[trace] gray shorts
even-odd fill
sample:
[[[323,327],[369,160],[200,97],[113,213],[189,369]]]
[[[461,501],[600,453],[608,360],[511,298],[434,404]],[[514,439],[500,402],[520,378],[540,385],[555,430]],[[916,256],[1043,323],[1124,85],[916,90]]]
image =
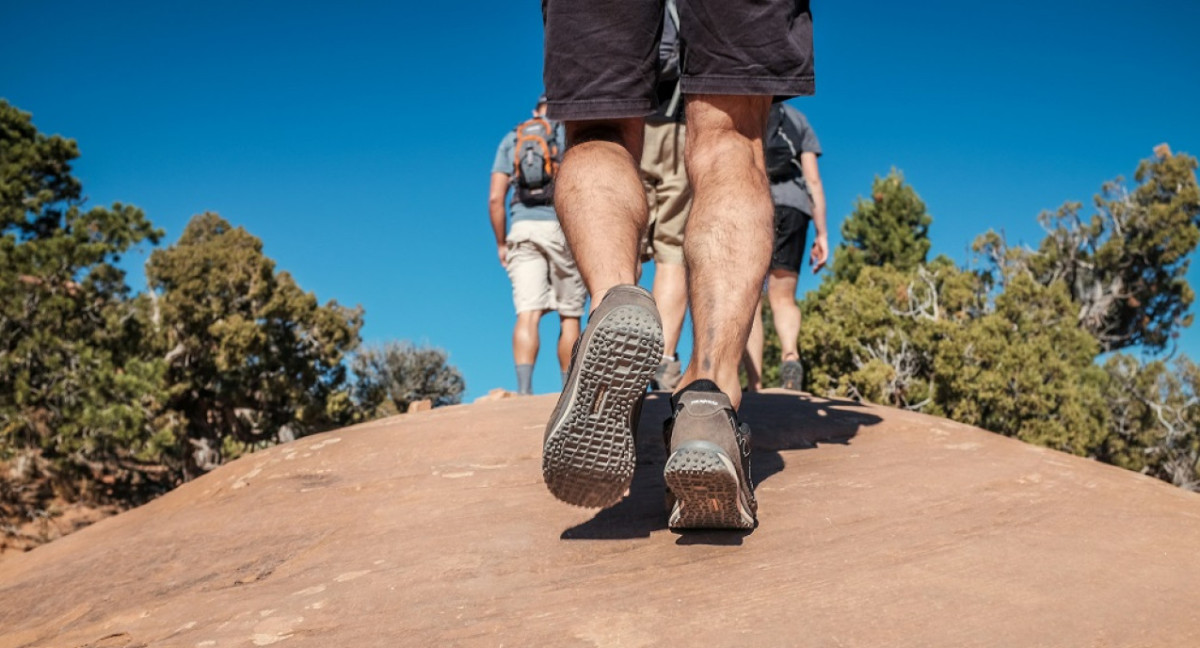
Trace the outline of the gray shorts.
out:
[[[657,54],[664,18],[664,0],[545,0],[544,79],[550,117],[562,120],[609,119],[646,116],[656,108]],[[682,89],[685,94],[768,95],[783,98],[814,93],[814,79],[811,14],[808,0],[677,0],[684,57]]]

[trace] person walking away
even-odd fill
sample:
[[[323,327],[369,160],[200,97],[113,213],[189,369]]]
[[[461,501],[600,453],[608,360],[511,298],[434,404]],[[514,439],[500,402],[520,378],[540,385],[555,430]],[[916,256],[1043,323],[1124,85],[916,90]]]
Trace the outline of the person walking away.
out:
[[[722,0],[687,0],[679,3],[679,31],[684,53],[682,84],[688,127],[684,160],[694,193],[683,244],[693,322],[693,354],[672,397],[673,415],[665,426],[669,527],[752,529],[758,512],[749,472],[750,430],[737,419],[741,396],[738,369],[771,255],[773,210],[764,164],[763,135],[772,98],[813,93],[812,23],[807,0],[760,0],[753,5]],[[547,424],[543,448],[543,477],[551,493],[565,502],[586,507],[608,507],[621,500],[631,483],[635,463],[633,435],[647,386],[663,355],[663,332],[659,311],[650,293],[635,285],[641,240],[649,212],[638,174],[646,116],[655,110],[657,44],[665,11],[662,3],[643,0],[546,0],[545,11],[544,77],[550,117],[565,120],[569,146],[556,180],[555,206],[587,287],[594,297],[592,314],[572,358],[567,383]]]
[[[814,236],[809,261],[814,274],[827,264],[829,254],[826,219],[826,202],[817,159],[822,153],[817,136],[804,115],[790,105],[780,103],[773,106],[768,121],[765,156],[775,214],[775,236],[766,289],[781,347],[780,379],[782,388],[799,391],[803,383],[803,368],[798,351],[798,340],[801,324],[801,312],[796,301],[798,278],[804,254],[809,223],[813,224]],[[763,346],[762,303],[761,297],[755,309],[754,325],[747,343],[745,367],[749,382],[747,389],[753,392],[761,388]]]
[[[497,150],[492,169],[489,193],[489,214],[501,266],[505,268],[512,284],[513,300],[517,315],[512,344],[519,394],[532,394],[532,376],[539,348],[539,326],[542,315],[556,310],[561,318],[557,352],[562,377],[565,382],[571,351],[580,333],[580,322],[587,294],[580,274],[557,219],[553,204],[556,176],[565,142],[563,125],[545,118],[546,105],[544,97],[539,99],[532,117],[504,136]]]
[[[687,282],[683,251],[683,236],[693,197],[684,162],[684,146],[686,130],[680,85],[681,69],[681,49],[678,37],[678,13],[675,0],[667,0],[658,60],[659,75],[656,91],[659,108],[645,119],[644,142],[640,163],[640,173],[648,204],[648,227],[641,262],[655,261],[655,271],[652,292],[663,322],[664,353],[651,382],[651,389],[672,391],[677,387],[683,372],[677,349],[687,309]]]

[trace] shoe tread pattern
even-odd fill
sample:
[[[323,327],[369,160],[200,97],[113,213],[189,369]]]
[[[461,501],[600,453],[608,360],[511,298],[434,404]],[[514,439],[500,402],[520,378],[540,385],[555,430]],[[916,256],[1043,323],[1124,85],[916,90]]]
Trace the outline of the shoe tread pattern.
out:
[[[543,477],[552,495],[567,503],[589,508],[610,506],[620,500],[631,483],[635,464],[634,433],[632,415],[657,367],[663,345],[661,327],[651,312],[635,306],[620,306],[605,316],[582,352],[580,372],[571,402],[546,439],[543,456]]]
[[[783,364],[780,371],[781,383],[782,388],[792,391],[799,391],[802,389],[803,375],[803,367],[797,362],[793,363],[789,362]]]
[[[664,470],[664,477],[673,500],[669,518],[669,527],[675,529],[752,529],[755,524],[753,504],[743,505],[751,511],[746,513],[739,504],[741,494],[736,470],[732,466],[732,460],[712,444],[689,444],[679,448],[669,457]]]

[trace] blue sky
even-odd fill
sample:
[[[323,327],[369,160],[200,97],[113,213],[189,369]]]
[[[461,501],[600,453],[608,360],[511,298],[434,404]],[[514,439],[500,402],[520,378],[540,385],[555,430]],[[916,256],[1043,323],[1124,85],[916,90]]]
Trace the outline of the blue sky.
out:
[[[0,2],[0,96],[33,115],[39,129],[77,139],[82,155],[75,168],[93,205],[120,201],[140,206],[173,242],[193,214],[213,210],[263,239],[266,253],[318,298],[366,308],[365,340],[407,339],[446,348],[467,379],[469,399],[496,387],[515,388],[509,345],[513,318],[508,279],[497,263],[485,207],[490,166],[499,138],[526,115],[541,88],[541,22],[538,2],[391,3],[375,2],[66,2]],[[972,238],[989,228],[1003,229],[1012,240],[1034,244],[1042,237],[1035,216],[1068,200],[1089,202],[1104,180],[1131,172],[1157,143],[1200,154],[1200,49],[1195,40],[1200,4],[1192,0],[1151,0],[1137,5],[1113,0],[1018,0],[1000,4],[953,1],[825,3],[815,4],[817,95],[792,102],[809,116],[826,152],[820,164],[829,201],[833,245],[856,196],[868,194],[872,176],[899,167],[926,202],[933,217],[933,251],[965,261]],[[557,324],[547,317],[535,383],[537,392],[554,391],[559,378],[552,351]],[[1200,331],[1188,330],[1181,339],[1180,350],[1200,359]],[[129,259],[131,284],[141,287],[140,256]],[[1189,276],[1200,287],[1200,265]]]

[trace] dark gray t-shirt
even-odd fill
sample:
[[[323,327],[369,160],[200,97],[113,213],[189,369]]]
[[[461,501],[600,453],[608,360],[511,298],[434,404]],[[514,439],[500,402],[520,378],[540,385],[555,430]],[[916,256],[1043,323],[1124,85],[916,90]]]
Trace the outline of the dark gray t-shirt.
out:
[[[808,215],[812,215],[813,206],[811,195],[802,177],[798,175],[793,179],[771,184],[770,189],[773,201],[777,205],[792,207]],[[818,158],[822,153],[819,142],[815,133],[802,113],[787,104],[782,104],[785,118],[791,121],[801,134],[796,159],[793,163],[799,166],[799,154],[806,152],[814,153]]]
[[[514,159],[516,140],[516,131],[512,130],[502,140],[497,150],[492,169],[492,173],[503,173],[510,176],[510,185],[509,192],[513,190],[511,183],[514,177]],[[515,199],[509,202],[510,224],[523,220],[536,220],[547,221],[556,220],[556,214],[552,205],[525,206]],[[561,122],[554,122],[555,136],[558,142],[565,142],[565,129]]]

